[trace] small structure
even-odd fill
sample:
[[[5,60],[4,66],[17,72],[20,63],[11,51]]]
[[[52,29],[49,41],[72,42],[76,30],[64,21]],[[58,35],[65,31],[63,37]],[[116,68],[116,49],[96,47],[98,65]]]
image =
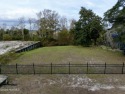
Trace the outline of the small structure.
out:
[[[14,52],[19,53],[32,50],[37,48],[41,47],[41,42],[39,41],[37,42],[35,42],[31,44],[20,49],[18,49]]]
[[[0,86],[2,86],[4,84],[8,84],[8,76],[2,75],[0,75]]]

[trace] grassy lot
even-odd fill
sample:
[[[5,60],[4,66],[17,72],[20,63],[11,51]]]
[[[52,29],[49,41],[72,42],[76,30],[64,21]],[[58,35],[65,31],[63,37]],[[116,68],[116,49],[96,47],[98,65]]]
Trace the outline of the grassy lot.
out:
[[[125,90],[125,75],[103,75],[105,74],[99,75],[95,74],[89,75],[82,74],[82,75],[78,74],[74,75],[40,75],[36,74],[38,75],[7,75],[9,76],[9,80],[11,85],[6,85],[0,88],[0,94],[84,94],[124,94]],[[50,64],[51,62],[54,63],[87,63],[85,62],[94,63],[106,63],[104,62],[111,63],[121,63],[125,60],[125,56],[120,52],[115,52],[104,49],[100,47],[90,47],[90,48],[78,46],[57,46],[55,47],[45,47],[34,50],[27,52],[19,54],[15,54],[5,55],[3,56],[4,60],[8,62],[10,64],[16,64],[14,63],[23,64],[33,64],[31,63],[40,64],[45,63]],[[9,57],[10,59],[7,58]],[[11,91],[8,90],[13,90]]]
[[[15,60],[13,60],[9,63],[14,64],[14,63],[23,64],[30,64],[34,63],[36,64],[40,64],[47,63],[45,64],[55,63],[59,63],[61,64],[70,63],[68,62],[77,64],[80,63],[106,63],[104,62],[111,63],[120,63],[120,64],[124,62],[125,60],[125,56],[120,52],[115,52],[104,49],[103,49],[100,47],[92,47],[88,48],[90,47],[73,46],[57,46],[55,47],[45,47],[34,50],[27,52],[23,53],[20,57]]]

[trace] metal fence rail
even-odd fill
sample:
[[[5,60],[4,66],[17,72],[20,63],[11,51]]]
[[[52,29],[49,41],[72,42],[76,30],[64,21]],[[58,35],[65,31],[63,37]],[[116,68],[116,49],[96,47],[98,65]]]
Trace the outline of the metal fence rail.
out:
[[[28,65],[21,65],[17,64],[13,65],[0,65],[0,74],[125,74],[124,63],[122,64],[105,64],[107,63],[103,64],[88,64],[90,63],[84,64],[69,64],[71,63],[67,64],[54,64],[50,63],[52,64],[46,64],[34,65],[36,64]]]

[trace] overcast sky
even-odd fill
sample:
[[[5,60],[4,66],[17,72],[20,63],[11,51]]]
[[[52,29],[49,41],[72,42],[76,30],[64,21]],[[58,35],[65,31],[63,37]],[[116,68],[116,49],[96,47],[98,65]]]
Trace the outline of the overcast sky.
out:
[[[49,9],[57,11],[61,16],[65,16],[69,19],[75,18],[73,19],[78,19],[79,15],[78,14],[79,11],[82,6],[93,10],[96,14],[102,17],[103,17],[103,13],[105,12],[113,6],[117,1],[118,0],[0,0],[0,19],[4,19],[2,20],[8,19],[6,20],[11,19],[17,19],[22,16],[23,16],[27,18],[32,17],[36,17],[36,13],[43,10],[44,9]]]

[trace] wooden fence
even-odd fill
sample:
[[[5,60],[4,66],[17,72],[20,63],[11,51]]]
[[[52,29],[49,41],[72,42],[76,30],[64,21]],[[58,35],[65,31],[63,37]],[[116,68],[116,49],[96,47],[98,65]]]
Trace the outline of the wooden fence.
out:
[[[41,64],[37,65],[33,64],[29,65],[21,65],[17,64],[13,65],[0,65],[0,74],[125,74],[125,70],[124,67],[125,69],[124,63],[122,64],[105,64],[107,63],[103,64],[88,64],[90,63],[84,64],[69,64],[71,63],[67,64],[54,64],[50,63],[52,64]]]

